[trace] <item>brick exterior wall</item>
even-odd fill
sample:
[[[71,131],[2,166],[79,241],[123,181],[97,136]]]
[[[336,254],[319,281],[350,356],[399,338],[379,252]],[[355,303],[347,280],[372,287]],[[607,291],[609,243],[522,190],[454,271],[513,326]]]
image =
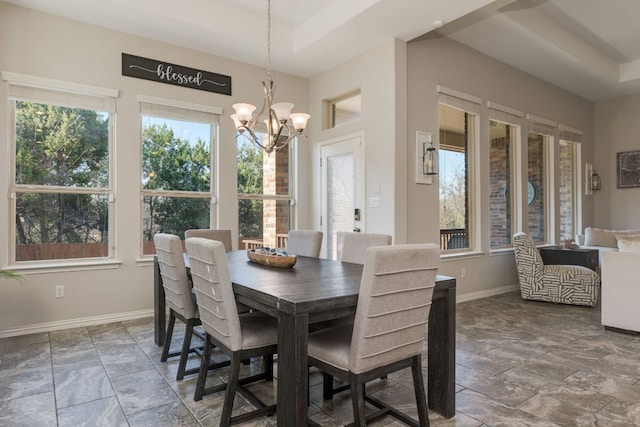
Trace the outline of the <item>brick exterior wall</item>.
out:
[[[492,139],[490,143],[490,242],[491,248],[510,246],[513,233],[511,227],[512,222],[511,177],[511,142],[509,138],[502,137]]]
[[[285,195],[289,194],[289,158],[287,148],[273,152],[269,155],[263,154],[263,193],[270,195]],[[290,205],[288,200],[283,201],[273,200],[265,200],[263,206],[263,245],[269,247],[277,247],[277,234],[287,234],[290,227]]]
[[[545,219],[545,200],[546,196],[544,175],[545,173],[544,136],[530,133],[528,136],[528,180],[533,183],[536,189],[536,196],[534,201],[529,207],[529,226],[528,233],[535,242],[545,242],[545,230],[546,226]]]
[[[560,170],[559,175],[560,189],[559,187],[560,207],[560,240],[573,239],[577,232],[574,225],[574,219],[575,200],[580,194],[580,189],[575,187],[574,181],[576,176],[574,172],[575,162],[576,144],[570,142],[560,143],[559,158],[559,164]],[[574,187],[576,191],[574,195]]]

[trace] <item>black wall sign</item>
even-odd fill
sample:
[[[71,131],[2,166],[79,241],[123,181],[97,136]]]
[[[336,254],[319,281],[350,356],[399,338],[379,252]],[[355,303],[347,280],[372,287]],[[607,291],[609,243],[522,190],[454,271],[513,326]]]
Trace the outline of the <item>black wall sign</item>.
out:
[[[122,53],[122,75],[132,77],[196,89],[228,95],[231,95],[231,77],[215,73],[195,69],[174,64]]]

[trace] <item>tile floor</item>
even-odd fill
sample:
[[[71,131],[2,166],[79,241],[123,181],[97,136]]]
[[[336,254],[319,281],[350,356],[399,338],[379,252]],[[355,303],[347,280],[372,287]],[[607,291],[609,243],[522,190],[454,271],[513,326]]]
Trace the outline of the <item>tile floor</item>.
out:
[[[640,426],[640,337],[602,330],[599,321],[599,307],[591,308],[522,301],[516,292],[458,304],[457,347],[457,415],[450,421],[430,412],[431,426]],[[160,349],[153,342],[152,318],[3,339],[0,340],[0,426],[184,426],[217,425],[223,397],[221,393],[207,396],[200,402],[192,401],[195,377],[175,382],[176,362],[159,363]],[[351,421],[350,397],[344,393],[329,401],[323,401],[321,395],[321,376],[316,372],[311,377],[310,416],[321,425],[340,426]],[[374,382],[369,387],[370,392],[415,414],[409,373],[402,372]],[[275,383],[254,384],[252,389],[268,403],[274,400]],[[234,414],[248,410],[249,404],[238,394]],[[252,426],[271,426],[276,424],[274,416],[253,421]],[[403,424],[386,417],[374,425],[398,426]],[[220,376],[210,375],[212,381],[220,381]],[[257,361],[246,370],[258,369]],[[180,336],[173,343],[177,349]]]

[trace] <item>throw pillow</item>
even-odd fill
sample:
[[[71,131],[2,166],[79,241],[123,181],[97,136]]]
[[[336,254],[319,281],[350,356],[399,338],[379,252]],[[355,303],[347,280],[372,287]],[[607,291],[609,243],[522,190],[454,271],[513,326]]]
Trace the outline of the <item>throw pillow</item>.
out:
[[[601,229],[597,228],[587,227],[585,230],[585,237],[584,246],[594,246],[617,247],[616,236],[616,232],[612,230]]]
[[[615,237],[617,241],[621,240],[622,239],[637,241],[640,241],[640,234],[616,234]]]
[[[619,239],[618,240],[618,247],[621,252],[636,252],[640,253],[640,240],[635,240],[623,238]]]

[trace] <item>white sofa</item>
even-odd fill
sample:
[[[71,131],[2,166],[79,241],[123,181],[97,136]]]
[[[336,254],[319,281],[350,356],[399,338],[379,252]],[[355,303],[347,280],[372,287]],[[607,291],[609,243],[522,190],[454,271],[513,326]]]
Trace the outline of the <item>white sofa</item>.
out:
[[[601,284],[602,293],[601,298],[602,318],[601,323],[606,327],[620,329],[629,331],[640,332],[640,241],[635,241],[638,252],[626,251],[622,246],[620,251],[607,251],[602,254],[601,277]]]
[[[599,251],[599,265],[603,266],[603,254],[608,251],[618,251],[618,244],[616,236],[621,236],[640,235],[640,229],[634,230],[611,230],[592,227],[586,227],[584,235],[576,235],[576,242],[581,248],[590,249],[595,249]]]

